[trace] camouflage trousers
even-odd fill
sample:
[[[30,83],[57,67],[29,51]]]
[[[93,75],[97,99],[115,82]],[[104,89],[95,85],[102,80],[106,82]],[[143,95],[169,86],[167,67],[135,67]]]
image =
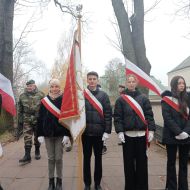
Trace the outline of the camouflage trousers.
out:
[[[36,146],[40,146],[40,143],[39,143],[37,138],[36,131],[37,126],[35,125],[33,125],[29,123],[24,123],[23,127],[24,141],[25,146],[30,147],[32,147],[32,138],[34,134],[34,145]]]

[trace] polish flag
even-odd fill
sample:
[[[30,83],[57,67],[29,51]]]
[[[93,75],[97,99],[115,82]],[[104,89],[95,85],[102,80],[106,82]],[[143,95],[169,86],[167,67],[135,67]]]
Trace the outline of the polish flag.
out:
[[[162,92],[162,91],[158,85],[153,81],[149,75],[148,75],[138,67],[127,59],[125,59],[126,65],[126,75],[133,74],[138,78],[139,82],[139,84],[151,90],[156,93],[156,94],[160,96]]]
[[[11,84],[10,80],[5,77],[5,76],[0,73],[0,93],[2,97],[2,108],[4,109],[12,115],[15,116],[16,114],[16,110],[15,101],[13,93]]]

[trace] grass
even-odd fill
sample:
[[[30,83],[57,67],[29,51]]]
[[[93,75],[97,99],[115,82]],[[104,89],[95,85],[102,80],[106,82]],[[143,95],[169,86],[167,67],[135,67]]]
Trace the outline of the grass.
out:
[[[14,132],[8,130],[4,131],[4,132],[0,134],[0,141],[2,144],[6,144],[15,140],[15,136],[14,138],[13,133]]]

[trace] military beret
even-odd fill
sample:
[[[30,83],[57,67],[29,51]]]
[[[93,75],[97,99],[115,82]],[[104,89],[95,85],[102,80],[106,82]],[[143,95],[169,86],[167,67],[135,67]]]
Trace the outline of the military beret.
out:
[[[26,85],[35,84],[35,81],[34,80],[30,80],[26,82]]]

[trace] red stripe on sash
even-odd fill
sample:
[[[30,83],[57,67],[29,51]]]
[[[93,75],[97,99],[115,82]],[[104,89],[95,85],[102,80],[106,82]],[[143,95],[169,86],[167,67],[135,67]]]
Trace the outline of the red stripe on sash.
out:
[[[169,98],[170,97],[165,96],[161,99],[164,101],[174,109],[178,112],[180,113],[179,104],[178,104]],[[183,117],[187,120],[188,120],[188,116],[187,116],[183,114]]]
[[[103,111],[100,107],[90,96],[87,92],[88,91],[84,90],[84,96],[90,103],[98,112],[104,119],[104,116]],[[95,99],[97,98],[93,95]]]
[[[142,112],[141,114],[141,112],[137,106],[138,105],[136,105],[132,102],[127,95],[121,94],[123,95],[121,95],[123,99],[127,102],[136,113],[143,122],[146,126],[147,125],[147,121],[146,121],[144,116]],[[136,100],[134,100],[131,96],[130,98],[132,98],[135,102],[135,103],[139,105],[140,106]]]
[[[55,117],[59,118],[60,114],[61,113],[59,113],[52,108],[51,105],[49,105],[47,101],[46,101],[44,97],[41,101],[42,103],[50,113],[52,113]],[[52,104],[53,104],[53,103],[52,102]],[[57,109],[58,109],[58,108],[57,107]]]

